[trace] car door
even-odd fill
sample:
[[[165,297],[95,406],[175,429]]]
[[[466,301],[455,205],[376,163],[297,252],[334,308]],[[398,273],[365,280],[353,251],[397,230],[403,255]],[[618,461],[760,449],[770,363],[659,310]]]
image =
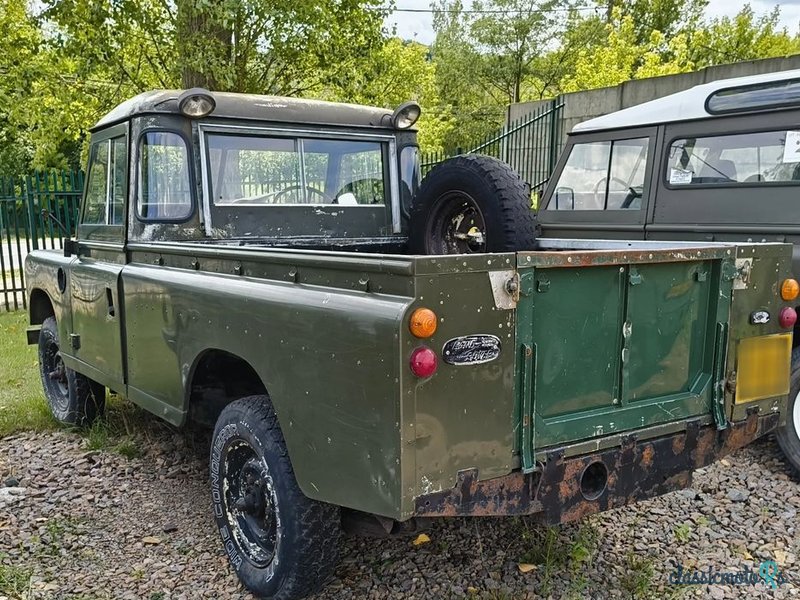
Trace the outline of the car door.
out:
[[[78,362],[80,371],[112,389],[122,392],[125,382],[121,320],[122,310],[119,288],[120,274],[125,263],[124,230],[128,165],[127,127],[123,124],[94,135],[91,143],[89,164],[78,231],[78,253],[71,266],[70,287],[73,317],[69,352]]]
[[[560,159],[544,194],[538,216],[544,237],[576,238],[643,239],[645,218],[650,194],[650,183],[657,128],[637,128],[620,131],[595,133],[577,136],[572,136]]]

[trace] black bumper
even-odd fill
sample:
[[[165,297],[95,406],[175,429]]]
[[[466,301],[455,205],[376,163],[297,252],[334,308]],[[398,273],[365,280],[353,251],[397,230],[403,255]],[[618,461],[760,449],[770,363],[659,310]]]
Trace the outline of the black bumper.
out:
[[[421,496],[416,499],[415,517],[463,516],[539,515],[543,523],[552,524],[572,521],[594,513],[622,506],[690,486],[693,472],[750,443],[759,437],[777,428],[780,415],[776,413],[760,416],[753,412],[745,420],[729,424],[725,430],[719,431],[712,425],[701,427],[698,421],[689,421],[684,432],[663,437],[639,441],[632,435],[625,437],[621,446],[593,454],[564,458],[564,450],[556,449],[547,454],[547,459],[541,470],[527,474],[518,471],[502,477],[479,481],[477,469],[459,472],[457,485],[452,489]]]

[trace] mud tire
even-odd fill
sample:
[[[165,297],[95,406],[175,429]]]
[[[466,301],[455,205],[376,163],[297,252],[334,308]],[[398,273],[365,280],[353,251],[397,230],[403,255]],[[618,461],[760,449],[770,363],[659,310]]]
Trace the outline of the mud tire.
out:
[[[41,378],[46,400],[53,416],[63,424],[78,426],[88,426],[104,411],[106,391],[105,387],[82,374],[75,372],[64,365],[60,355],[60,343],[55,317],[49,317],[43,322],[39,337],[38,354]]]
[[[333,573],[338,560],[341,537],[341,517],[339,507],[310,499],[303,494],[297,483],[275,412],[268,397],[260,395],[242,398],[228,405],[219,416],[213,435],[210,462],[211,489],[214,515],[229,561],[243,585],[258,597],[279,600],[299,599],[320,590]],[[248,477],[245,467],[241,467],[243,451],[248,458],[244,463],[256,477]]]

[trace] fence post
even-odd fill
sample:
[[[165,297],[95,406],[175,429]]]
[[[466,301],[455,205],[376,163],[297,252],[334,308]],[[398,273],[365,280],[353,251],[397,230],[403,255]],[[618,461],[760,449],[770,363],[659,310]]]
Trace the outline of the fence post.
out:
[[[558,144],[555,138],[557,129],[557,120],[556,109],[558,101],[558,96],[551,101],[549,131],[549,148],[548,153],[549,157],[548,164],[548,177],[553,172],[557,158],[557,149]]]
[[[25,189],[24,194],[26,205],[26,217],[28,221],[29,229],[29,233],[32,243],[32,249],[34,250],[39,249],[35,215],[33,187],[30,174],[25,177],[24,183]]]

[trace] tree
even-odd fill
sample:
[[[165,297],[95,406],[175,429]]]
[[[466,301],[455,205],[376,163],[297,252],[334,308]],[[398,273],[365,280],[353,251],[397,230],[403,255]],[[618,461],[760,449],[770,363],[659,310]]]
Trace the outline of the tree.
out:
[[[715,19],[693,32],[690,39],[693,60],[699,67],[741,61],[786,56],[800,52],[800,37],[797,31],[791,33],[785,28],[779,27],[781,9],[777,6],[770,12],[757,16],[749,4],[745,4],[738,14],[733,17],[723,17]]]

